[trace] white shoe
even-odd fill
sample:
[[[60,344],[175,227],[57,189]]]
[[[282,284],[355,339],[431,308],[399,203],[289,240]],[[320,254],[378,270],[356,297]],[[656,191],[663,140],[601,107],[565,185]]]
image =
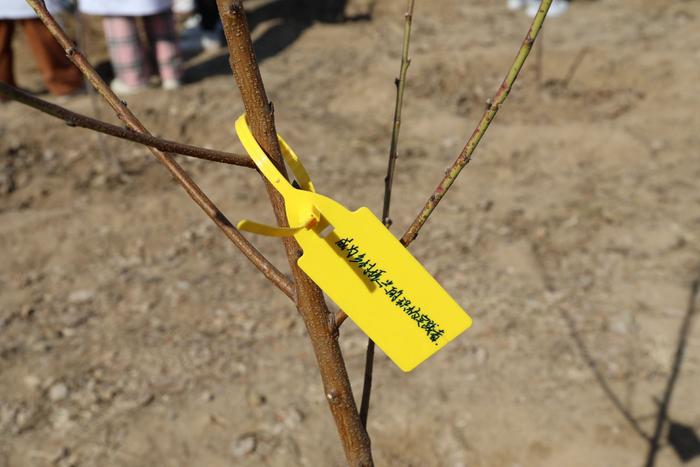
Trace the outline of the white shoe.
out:
[[[148,89],[148,84],[136,85],[131,85],[124,83],[120,78],[115,78],[110,82],[110,87],[116,94],[121,96],[126,95],[131,95],[136,94]]]
[[[181,88],[182,84],[181,80],[177,79],[166,79],[168,80],[163,80],[162,84],[162,88],[167,91],[173,91],[178,89]]]
[[[507,8],[512,11],[519,10],[525,8],[527,4],[527,0],[507,0]]]
[[[212,31],[205,30],[201,28],[201,19],[199,15],[195,15],[187,20],[184,24],[185,28],[180,35],[179,41],[181,50],[192,52],[196,52],[201,50],[210,51],[214,51],[220,49],[223,45],[222,39],[223,35],[222,27],[220,24]]]
[[[200,50],[202,46],[201,42],[202,32],[201,27],[200,29],[201,16],[197,14],[189,17],[183,24],[183,29],[180,34],[179,41],[179,45],[181,50],[189,52],[195,52]]]
[[[173,12],[179,14],[183,14],[192,13],[195,8],[195,4],[194,0],[174,0],[173,5]]]
[[[547,17],[557,17],[563,14],[569,7],[569,2],[566,0],[554,0],[548,11]],[[526,12],[530,17],[534,17],[537,13],[539,9],[540,2],[535,0],[531,0],[527,7]]]
[[[212,31],[202,30],[200,42],[202,48],[206,51],[214,51],[219,49],[223,46],[221,39],[222,35],[219,27]]]

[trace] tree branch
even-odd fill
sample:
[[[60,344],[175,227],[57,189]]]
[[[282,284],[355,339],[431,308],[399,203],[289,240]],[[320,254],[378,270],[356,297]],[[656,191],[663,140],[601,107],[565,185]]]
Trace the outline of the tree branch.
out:
[[[542,0],[538,11],[510,69],[498,90],[490,102],[479,123],[460,154],[457,158],[415,219],[401,239],[402,243],[407,246],[414,240],[420,230],[456,179],[460,172],[470,161],[473,153],[501,106],[508,96],[517,77],[520,72],[538,34],[551,4],[553,0]]]
[[[390,208],[393,182],[395,170],[396,162],[398,158],[398,144],[400,132],[403,101],[407,72],[411,62],[409,55],[411,34],[413,15],[415,0],[408,0],[407,9],[405,16],[404,32],[403,39],[402,56],[399,76],[395,83],[397,88],[392,135],[389,157],[387,172],[385,179],[385,188],[382,217],[382,221],[388,228],[392,223],[390,216]]]
[[[290,280],[283,274],[249,242],[239,232],[174,159],[171,155],[154,148],[149,148],[152,154],[162,163],[198,206],[209,216],[231,241],[267,278],[288,296],[293,299],[295,295],[294,287]],[[100,77],[84,56],[75,46],[49,12],[42,0],[27,0],[37,15],[64,49],[69,59],[80,69],[83,74],[108,103],[116,113],[118,118],[134,131],[144,134],[149,134],[145,127]]]
[[[335,314],[335,318],[336,328],[339,328],[342,324],[348,317],[348,316],[344,311],[340,310]]]
[[[398,156],[398,144],[401,125],[401,118],[404,93],[408,68],[410,64],[409,52],[413,15],[415,0],[408,0],[405,17],[401,63],[399,75],[395,82],[397,89],[391,141],[385,186],[382,221],[387,228],[391,227],[390,210],[392,189],[396,163]],[[365,362],[364,380],[360,411],[360,416],[363,426],[366,427],[368,416],[372,385],[375,344],[372,339],[368,339]]]
[[[155,137],[148,134],[140,133],[74,112],[60,106],[41,99],[0,81],[0,96],[8,98],[52,116],[65,121],[68,126],[85,128],[122,139],[158,149],[165,152],[173,153],[216,162],[252,168],[256,167],[251,159],[247,156],[209,149],[180,143]]]
[[[303,251],[293,238],[287,238],[284,244],[295,281],[297,294],[297,307],[305,323],[316,357],[325,393],[339,433],[349,466],[373,466],[369,438],[359,418],[345,364],[338,342],[334,337],[336,330],[321,290],[296,264]],[[254,52],[247,21],[241,0],[216,0],[229,47],[231,67],[245,106],[247,121],[255,138],[282,173],[286,176],[275,128],[273,106],[268,101]],[[287,222],[283,200],[279,193],[266,183],[270,199],[279,225],[286,226]]]

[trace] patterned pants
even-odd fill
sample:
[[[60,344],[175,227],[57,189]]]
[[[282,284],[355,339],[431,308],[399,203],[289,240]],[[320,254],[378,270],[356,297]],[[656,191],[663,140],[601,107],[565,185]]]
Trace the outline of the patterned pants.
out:
[[[152,72],[148,55],[149,49],[154,54],[161,79],[166,80],[180,79],[182,72],[182,61],[178,48],[173,13],[169,10],[162,13],[142,17],[144,31],[149,44],[143,44],[140,36],[136,17],[111,16],[103,18],[103,25],[112,64],[116,77],[129,86],[146,85]]]

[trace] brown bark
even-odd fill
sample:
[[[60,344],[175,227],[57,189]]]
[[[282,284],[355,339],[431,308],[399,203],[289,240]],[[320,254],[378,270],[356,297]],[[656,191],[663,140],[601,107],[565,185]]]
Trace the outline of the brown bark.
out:
[[[249,157],[241,154],[236,154],[180,143],[155,137],[146,133],[140,133],[133,130],[115,125],[80,114],[36,97],[26,92],[0,81],[0,97],[14,100],[64,121],[68,126],[85,128],[125,140],[131,141],[169,153],[184,155],[200,159],[250,168],[255,168],[254,164]]]
[[[321,289],[295,264],[303,252],[293,238],[284,239],[284,244],[296,286],[297,294],[297,307],[305,323],[316,357],[325,393],[341,439],[349,465],[356,466],[373,466],[369,438],[360,420],[341,350],[335,337],[335,328]],[[254,52],[246,17],[241,0],[216,0],[229,47],[231,68],[241,93],[249,126],[257,141],[286,177],[286,173],[277,139],[272,104],[268,101]],[[268,192],[279,226],[287,226],[284,201],[278,192],[267,183]]]
[[[151,152],[157,160],[163,164],[173,177],[185,190],[191,198],[223,232],[229,239],[271,282],[280,288],[290,298],[294,296],[293,284],[236,229],[218,208],[175,160],[172,155],[150,146]],[[69,60],[76,66],[116,113],[117,117],[125,123],[127,127],[136,132],[151,135],[142,123],[104,81],[50,13],[42,0],[26,0],[64,50]]]

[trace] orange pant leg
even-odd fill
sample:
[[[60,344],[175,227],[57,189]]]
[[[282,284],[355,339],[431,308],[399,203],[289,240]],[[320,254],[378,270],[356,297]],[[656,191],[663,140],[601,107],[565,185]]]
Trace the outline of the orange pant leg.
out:
[[[66,56],[64,51],[40,20],[35,18],[19,20],[26,36],[48,89],[53,95],[65,95],[73,93],[82,86],[82,76],[80,72],[70,61]]]
[[[13,63],[12,40],[14,29],[14,22],[10,20],[0,20],[0,81],[4,82],[11,85],[15,85],[13,70]]]

